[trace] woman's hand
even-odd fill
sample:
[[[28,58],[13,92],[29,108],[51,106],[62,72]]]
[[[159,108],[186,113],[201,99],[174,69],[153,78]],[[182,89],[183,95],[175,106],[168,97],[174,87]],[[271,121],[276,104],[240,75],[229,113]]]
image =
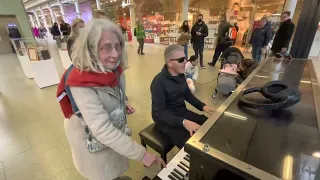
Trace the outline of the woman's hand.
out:
[[[129,104],[127,102],[126,109],[126,113],[129,115],[133,114],[136,110]]]
[[[159,157],[155,155],[148,152],[146,152],[142,160],[142,164],[143,162],[144,166],[149,167],[155,164],[160,164],[164,167],[166,167],[166,165],[164,161]]]

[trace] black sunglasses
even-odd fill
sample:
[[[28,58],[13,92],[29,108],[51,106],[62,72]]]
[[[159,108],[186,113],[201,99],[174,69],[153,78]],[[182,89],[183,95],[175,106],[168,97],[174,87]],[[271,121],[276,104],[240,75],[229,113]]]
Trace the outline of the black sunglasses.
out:
[[[185,57],[182,57],[177,59],[173,59],[170,61],[179,61],[177,62],[182,63],[187,59]]]

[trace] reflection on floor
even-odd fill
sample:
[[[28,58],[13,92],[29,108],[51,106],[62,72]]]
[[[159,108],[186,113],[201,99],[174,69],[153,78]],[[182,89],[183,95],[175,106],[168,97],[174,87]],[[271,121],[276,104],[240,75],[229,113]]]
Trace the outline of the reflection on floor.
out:
[[[68,143],[65,136],[63,124],[63,116],[55,97],[56,86],[40,89],[36,85],[33,80],[26,79],[17,58],[14,54],[0,55],[0,180],[44,180],[49,179],[60,180],[64,179],[69,180],[83,179],[74,168]],[[128,118],[129,124],[133,131],[133,138],[139,142],[138,132],[152,123],[151,114],[151,104],[149,87],[152,79],[161,69],[164,63],[163,58],[163,51],[166,46],[156,45],[146,45],[145,50],[146,55],[142,56],[138,55],[135,48],[128,47],[130,68],[126,71],[127,81],[127,93],[130,102],[136,109],[136,113]],[[214,100],[210,97],[215,87],[218,68],[206,67],[208,68],[200,71],[199,81],[196,86],[197,90],[195,95],[210,106],[218,107],[225,97],[218,97]],[[148,168],[143,167],[142,163],[131,161],[131,169],[125,174],[131,176],[134,180],[138,180],[145,176],[154,177],[160,170],[159,166]],[[54,59],[60,75],[63,73],[62,67],[58,52],[53,41],[50,45],[52,55]],[[213,50],[205,50],[204,55],[205,63],[209,62],[212,58]],[[174,149],[168,154],[168,159],[171,159],[178,149]],[[189,49],[189,55],[194,53]],[[152,151],[149,147],[148,151]]]

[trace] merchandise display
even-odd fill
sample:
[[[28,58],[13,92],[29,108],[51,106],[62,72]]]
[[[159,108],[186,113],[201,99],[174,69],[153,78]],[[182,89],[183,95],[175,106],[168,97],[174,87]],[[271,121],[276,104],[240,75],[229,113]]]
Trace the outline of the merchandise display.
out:
[[[34,40],[32,39],[24,39],[18,38],[20,39],[11,39],[12,44],[14,48],[20,63],[23,71],[26,77],[30,79],[33,78],[34,78],[34,73],[32,69],[31,62],[29,58],[28,52],[26,48],[27,45],[28,47],[28,44],[34,44]]]
[[[24,73],[27,78],[34,78],[35,82],[38,86],[38,87],[42,88],[58,84],[59,79],[55,64],[51,57],[50,52],[48,48],[47,41],[46,39],[23,39],[12,39],[12,43],[16,52],[18,58],[22,67]]]

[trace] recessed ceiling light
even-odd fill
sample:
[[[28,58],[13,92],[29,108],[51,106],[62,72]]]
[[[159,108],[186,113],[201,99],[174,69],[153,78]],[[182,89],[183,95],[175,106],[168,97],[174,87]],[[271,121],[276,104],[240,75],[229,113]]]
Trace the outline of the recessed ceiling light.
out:
[[[319,151],[317,152],[312,153],[312,157],[313,156],[317,158],[320,158],[320,152]]]

